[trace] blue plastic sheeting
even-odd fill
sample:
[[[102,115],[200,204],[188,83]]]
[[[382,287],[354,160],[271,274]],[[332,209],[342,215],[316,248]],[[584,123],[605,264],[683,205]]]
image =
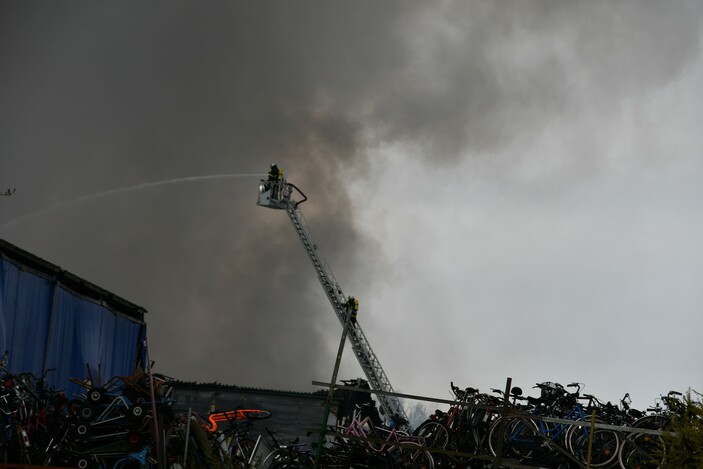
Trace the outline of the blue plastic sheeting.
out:
[[[10,364],[9,368],[14,372],[31,371],[35,373],[43,370],[54,286],[47,280],[28,272],[21,270],[11,263],[0,258],[1,269],[0,274],[0,352],[9,351]]]
[[[40,376],[46,370],[56,368],[45,376],[49,385],[57,389],[63,389],[69,398],[86,391],[82,387],[69,381],[69,378],[86,379],[90,373],[95,386],[115,376],[127,376],[133,373],[146,332],[144,324],[114,312],[93,300],[79,296],[57,283],[30,272],[21,269],[5,259],[0,258],[0,349],[9,351],[9,370],[13,373],[28,371]]]

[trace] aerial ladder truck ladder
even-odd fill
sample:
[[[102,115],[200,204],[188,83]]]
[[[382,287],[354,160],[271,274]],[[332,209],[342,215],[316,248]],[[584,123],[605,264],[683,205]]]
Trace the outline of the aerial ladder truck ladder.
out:
[[[393,393],[393,388],[376,355],[373,351],[358,321],[354,324],[347,322],[347,315],[352,313],[347,305],[349,297],[345,296],[340,286],[329,267],[318,254],[316,245],[312,239],[308,226],[299,207],[307,198],[302,191],[279,175],[268,180],[261,180],[257,205],[264,207],[286,211],[311,261],[326,295],[338,319],[343,326],[348,324],[347,335],[353,351],[372,389],[378,391]],[[390,395],[378,394],[377,399],[380,405],[381,411],[388,419],[396,415],[402,417],[407,423],[407,416],[398,398]],[[300,195],[299,199],[294,201],[294,192]]]

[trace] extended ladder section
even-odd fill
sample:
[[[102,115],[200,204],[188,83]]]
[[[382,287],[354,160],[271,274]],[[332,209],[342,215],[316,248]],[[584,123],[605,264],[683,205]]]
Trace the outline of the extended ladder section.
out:
[[[271,181],[261,180],[257,205],[286,211],[314,267],[321,285],[342,325],[347,324],[347,315],[351,313],[347,305],[348,297],[346,297],[327,264],[320,258],[317,252],[317,246],[312,240],[308,226],[298,206],[308,199],[297,187],[281,179]],[[372,389],[387,392],[394,393],[393,389],[376,355],[373,351],[359,323],[353,324],[349,321],[347,332],[348,339],[363,371]],[[407,416],[397,397],[379,394],[377,396],[382,412],[388,418],[397,415],[407,420]],[[297,201],[293,200],[293,193],[295,189],[303,199]]]

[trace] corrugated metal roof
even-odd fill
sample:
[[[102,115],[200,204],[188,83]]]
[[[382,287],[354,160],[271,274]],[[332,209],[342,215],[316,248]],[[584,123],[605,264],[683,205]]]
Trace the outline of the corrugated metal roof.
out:
[[[325,399],[327,395],[327,390],[321,390],[313,392],[305,392],[247,387],[235,385],[228,385],[217,382],[202,383],[176,380],[171,384],[175,388],[182,388],[206,390],[218,390],[231,391],[252,392],[264,394],[273,394],[283,396],[289,396],[316,399]]]

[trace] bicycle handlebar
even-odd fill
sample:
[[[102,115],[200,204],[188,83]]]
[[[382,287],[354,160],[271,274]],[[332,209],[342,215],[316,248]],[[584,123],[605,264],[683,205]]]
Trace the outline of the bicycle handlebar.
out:
[[[580,392],[585,386],[581,383],[575,382],[573,382],[569,384],[568,383],[567,387],[576,387],[577,389],[577,391],[573,394],[577,394],[577,396]]]
[[[467,396],[472,395],[478,394],[479,390],[476,388],[468,387],[463,390],[458,387],[454,385],[453,381],[450,381],[450,385],[453,392],[458,400],[464,400]]]

